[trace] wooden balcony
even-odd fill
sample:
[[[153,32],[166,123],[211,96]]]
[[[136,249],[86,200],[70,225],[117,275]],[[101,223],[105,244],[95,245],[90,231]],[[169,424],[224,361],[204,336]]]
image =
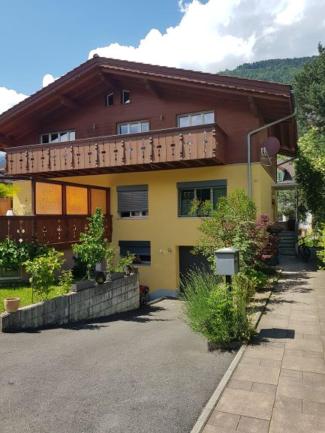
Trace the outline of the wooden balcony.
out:
[[[80,233],[84,231],[87,226],[88,221],[86,216],[81,216],[75,215],[71,216],[49,215],[44,216],[0,216],[0,241],[7,238],[19,242],[30,242],[34,241],[41,244],[46,244],[64,248],[79,241]],[[105,218],[105,237],[111,242],[112,226],[111,216],[107,215]]]
[[[125,135],[118,135],[77,140],[72,142],[30,145],[11,148],[6,149],[7,155],[7,174],[12,175],[31,175],[35,174],[50,177],[83,174],[93,174],[109,172],[141,171],[223,164],[226,139],[226,134],[216,124],[184,128],[176,128],[150,131],[146,133]]]

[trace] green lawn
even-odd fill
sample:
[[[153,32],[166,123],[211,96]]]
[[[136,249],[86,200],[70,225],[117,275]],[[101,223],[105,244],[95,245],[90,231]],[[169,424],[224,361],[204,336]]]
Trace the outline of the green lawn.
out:
[[[0,287],[0,313],[4,312],[4,299],[10,297],[19,297],[21,301],[20,302],[20,307],[41,301],[41,300],[34,292],[34,296],[32,299],[32,291],[31,287],[26,285],[27,286],[7,287]],[[51,290],[49,295],[49,299],[56,297],[61,295],[59,288],[57,286],[53,286]]]

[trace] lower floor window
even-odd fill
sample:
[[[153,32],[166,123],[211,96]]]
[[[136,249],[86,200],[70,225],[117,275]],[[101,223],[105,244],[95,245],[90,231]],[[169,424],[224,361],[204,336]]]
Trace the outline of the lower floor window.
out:
[[[226,181],[221,180],[219,181],[208,181],[190,182],[178,183],[179,209],[179,216],[203,216],[205,203],[209,203],[214,208],[216,207],[220,197],[226,196],[227,188]]]
[[[119,243],[120,251],[120,255],[123,257],[129,254],[135,255],[134,264],[151,264],[151,250],[150,241],[120,241]]]

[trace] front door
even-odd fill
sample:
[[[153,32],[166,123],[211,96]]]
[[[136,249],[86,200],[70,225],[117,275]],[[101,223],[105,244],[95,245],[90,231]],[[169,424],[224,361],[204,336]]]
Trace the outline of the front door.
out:
[[[210,268],[209,264],[206,258],[201,254],[193,254],[193,246],[179,246],[179,265],[180,281],[182,281],[191,270],[195,270],[197,269],[204,270],[209,272]]]

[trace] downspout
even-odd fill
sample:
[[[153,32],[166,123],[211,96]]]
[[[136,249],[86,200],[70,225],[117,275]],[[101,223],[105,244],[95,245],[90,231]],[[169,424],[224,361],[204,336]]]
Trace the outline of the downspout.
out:
[[[252,199],[252,172],[251,151],[251,137],[257,133],[277,124],[281,123],[292,118],[296,116],[296,108],[293,113],[289,115],[272,122],[264,125],[256,129],[250,131],[247,135],[247,177],[248,197]]]

